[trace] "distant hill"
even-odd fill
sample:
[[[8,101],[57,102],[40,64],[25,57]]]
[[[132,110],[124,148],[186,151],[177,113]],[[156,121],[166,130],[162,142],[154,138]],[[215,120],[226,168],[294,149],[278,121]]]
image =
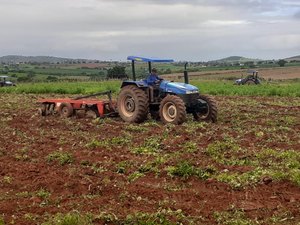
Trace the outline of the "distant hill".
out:
[[[10,55],[6,55],[8,56],[4,56],[0,57],[0,63],[12,64],[21,63],[47,63],[52,64],[61,63],[59,64],[65,63],[80,62],[78,63],[87,62],[95,62],[99,60],[78,59],[67,58],[48,56],[30,56]]]
[[[217,60],[213,60],[216,62],[232,63],[239,62],[243,63],[244,62],[255,61],[253,62],[257,61],[261,61],[260,59],[244,58],[246,57],[238,56],[231,56],[229,57]]]
[[[300,55],[296,56],[290,57],[289,58],[285,58],[284,60],[289,61],[300,61]]]

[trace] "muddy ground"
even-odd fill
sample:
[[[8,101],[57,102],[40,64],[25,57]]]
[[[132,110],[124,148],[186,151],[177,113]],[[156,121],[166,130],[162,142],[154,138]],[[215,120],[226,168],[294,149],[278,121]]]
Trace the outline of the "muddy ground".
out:
[[[166,125],[150,120],[138,125],[130,125],[117,118],[96,119],[79,116],[70,118],[62,118],[57,115],[42,117],[36,114],[36,99],[47,96],[1,94],[0,99],[0,225],[2,220],[7,224],[39,224],[49,220],[58,213],[75,212],[84,217],[88,214],[93,224],[135,224],[148,221],[158,224],[163,222],[189,224],[229,224],[228,221],[247,222],[255,224],[300,224],[300,179],[299,175],[300,127],[300,98],[250,97],[216,97],[219,109],[219,121],[215,124],[194,122],[192,118],[181,126]]]

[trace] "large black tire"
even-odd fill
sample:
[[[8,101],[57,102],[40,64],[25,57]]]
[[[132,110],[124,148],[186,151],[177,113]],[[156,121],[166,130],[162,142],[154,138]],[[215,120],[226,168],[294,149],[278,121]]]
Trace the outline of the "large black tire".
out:
[[[256,85],[256,82],[254,80],[250,79],[246,81],[245,84],[248,85]]]
[[[118,112],[120,116],[125,122],[136,123],[140,123],[146,120],[148,114],[149,106],[148,98],[145,92],[141,89],[137,87],[132,85],[128,85],[128,86],[123,87],[120,92],[118,97],[117,104]]]
[[[217,118],[218,110],[217,105],[214,99],[211,97],[203,95],[200,95],[199,98],[203,100],[207,103],[207,109],[205,112],[193,113],[193,115],[196,121],[205,121],[210,122],[210,121],[214,123],[217,122]]]
[[[69,103],[61,103],[58,108],[58,110],[59,114],[63,117],[70,117],[74,114],[74,110],[71,104]]]
[[[168,95],[160,102],[159,114],[161,121],[166,124],[170,123],[178,125],[183,123],[186,119],[186,109],[185,105],[183,101],[180,97],[173,95]]]

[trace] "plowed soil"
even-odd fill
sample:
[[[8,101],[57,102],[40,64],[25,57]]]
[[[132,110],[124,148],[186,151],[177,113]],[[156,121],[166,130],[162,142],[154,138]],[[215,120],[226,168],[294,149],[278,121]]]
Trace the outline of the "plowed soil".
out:
[[[224,224],[218,220],[218,213],[228,213],[234,216],[237,211],[242,212],[246,220],[264,224],[296,224],[300,222],[300,179],[285,177],[276,179],[272,176],[263,174],[255,181],[244,182],[239,186],[217,178],[220,173],[235,173],[243,175],[250,171],[255,171],[255,165],[251,163],[258,152],[269,148],[282,153],[287,150],[300,152],[300,98],[242,97],[216,97],[219,109],[219,120],[217,124],[198,123],[189,118],[189,121],[179,126],[166,125],[150,120],[138,125],[130,125],[117,118],[97,119],[80,116],[69,118],[62,118],[57,115],[42,117],[36,114],[36,99],[47,96],[2,94],[0,97],[0,215],[7,224],[40,224],[58,213],[78,212],[82,215],[89,213],[94,216],[93,224],[122,224],[129,215],[135,215],[140,212],[150,215],[165,215],[170,222],[188,224]],[[244,151],[236,156],[237,163],[243,158],[250,159],[248,164],[223,163],[206,152],[210,144],[221,142],[229,139]],[[193,174],[183,176],[169,173],[180,162],[188,162],[196,168],[214,168],[213,174],[202,178]],[[187,147],[186,143],[193,143],[192,147]],[[60,153],[66,157],[58,158]],[[295,170],[300,170],[296,165]]]

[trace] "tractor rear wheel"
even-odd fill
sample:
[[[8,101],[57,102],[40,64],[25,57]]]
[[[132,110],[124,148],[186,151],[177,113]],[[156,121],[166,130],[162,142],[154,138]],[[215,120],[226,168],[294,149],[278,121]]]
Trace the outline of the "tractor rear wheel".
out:
[[[74,114],[74,110],[71,104],[69,103],[64,103],[66,102],[62,103],[59,106],[58,110],[59,114],[63,117],[70,117]]]
[[[168,123],[177,124],[175,125],[182,124],[186,119],[186,109],[185,105],[183,101],[180,97],[173,95],[168,95],[161,101],[160,105],[159,114],[161,121],[166,124]]]
[[[255,85],[256,84],[255,81],[250,79],[251,80],[248,80],[244,83],[247,85]]]
[[[217,111],[218,113],[217,105],[214,99],[211,97],[203,95],[200,95],[199,98],[207,103],[207,109],[203,112],[201,112],[193,113],[194,119],[197,121],[210,121],[214,123],[217,122]]]
[[[137,87],[132,85],[129,85],[122,88],[120,93],[119,94],[117,102],[117,106],[119,114],[122,119],[127,122],[134,123],[140,123],[146,120],[148,113],[149,107],[148,98],[145,92],[141,89]]]

